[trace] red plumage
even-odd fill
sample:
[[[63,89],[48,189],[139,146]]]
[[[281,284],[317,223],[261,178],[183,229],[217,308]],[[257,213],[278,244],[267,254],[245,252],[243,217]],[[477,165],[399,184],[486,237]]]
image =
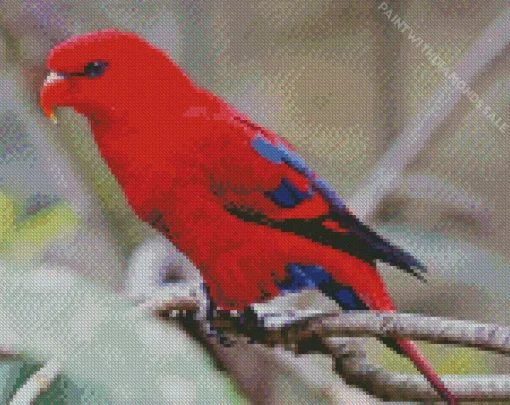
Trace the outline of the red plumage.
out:
[[[375,266],[375,259],[382,259],[412,272],[420,265],[412,257],[378,236],[360,222],[344,207],[336,207],[316,183],[316,176],[298,161],[291,146],[275,134],[255,124],[213,94],[197,87],[165,54],[134,34],[109,30],[73,38],[55,47],[48,56],[48,69],[61,73],[62,78],[43,86],[41,103],[47,115],[51,116],[54,106],[70,106],[88,118],[100,153],[121,185],[134,212],[166,235],[200,270],[215,302],[225,309],[241,309],[279,294],[279,285],[286,279],[289,262],[305,266],[319,266],[327,271],[338,284],[350,287],[367,308],[390,311],[394,308]],[[410,341],[398,339],[397,343],[449,403],[456,402]],[[93,67],[106,69],[95,76],[88,75]]]

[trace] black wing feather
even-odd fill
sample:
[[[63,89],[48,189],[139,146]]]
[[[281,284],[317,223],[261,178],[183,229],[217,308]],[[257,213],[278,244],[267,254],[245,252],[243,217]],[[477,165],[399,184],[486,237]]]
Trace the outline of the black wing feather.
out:
[[[252,222],[278,229],[284,232],[291,232],[311,240],[340,250],[371,264],[375,264],[375,260],[380,260],[394,266],[398,267],[422,280],[427,269],[413,256],[381,237],[347,211],[343,213],[335,211],[330,212],[329,214],[310,219],[293,218],[285,219],[274,219],[257,212],[240,208],[234,205],[229,205],[225,207],[228,212],[247,222]],[[340,232],[330,229],[323,224],[327,221],[335,221],[339,226],[348,232]]]

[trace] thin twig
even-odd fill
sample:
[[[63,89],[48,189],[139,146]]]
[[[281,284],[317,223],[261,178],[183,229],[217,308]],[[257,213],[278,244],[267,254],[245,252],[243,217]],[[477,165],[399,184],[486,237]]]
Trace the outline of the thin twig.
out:
[[[321,317],[310,323],[309,330],[323,337],[340,336],[371,336],[375,337],[394,336],[419,340],[468,346],[504,354],[510,354],[510,328],[492,324],[483,324],[470,321],[457,320],[435,317],[429,317],[418,314],[393,313],[357,311],[357,312],[333,314]]]
[[[337,372],[350,384],[363,388],[369,393],[385,400],[396,401],[442,401],[423,376],[392,373],[384,370],[379,366],[375,366],[367,360],[363,351],[359,349],[349,351],[345,349],[348,344],[347,339],[343,339],[342,344],[338,344],[339,338],[326,338],[325,342],[334,358]],[[467,401],[501,401],[510,399],[510,375],[471,375],[467,376],[455,375],[442,375],[441,378],[458,400]]]
[[[368,361],[363,350],[354,338],[339,338],[334,336],[371,336],[375,337],[392,336],[469,346],[504,354],[510,354],[510,328],[500,326],[412,314],[358,311],[324,314],[308,311],[296,311],[285,313],[269,313],[259,314],[260,324],[240,327],[238,320],[225,314],[212,321],[213,326],[222,328],[225,333],[255,337],[262,343],[271,344],[282,344],[286,346],[298,346],[300,342],[313,336],[319,336],[327,352],[334,358],[336,371],[349,383],[363,388],[368,392],[386,400],[425,401],[439,401],[439,397],[424,377],[417,375],[404,375],[386,371]],[[455,376],[440,376],[458,399],[465,401],[494,401],[510,399],[510,375]],[[175,309],[171,315],[177,315]],[[165,311],[171,310],[167,305]]]
[[[270,312],[258,313],[259,321],[251,324],[240,324],[238,317],[226,312],[219,313],[211,322],[215,328],[221,328],[223,332],[270,345],[279,344],[296,349],[304,341],[318,338],[323,344],[323,349],[334,358],[336,370],[348,383],[362,387],[370,393],[384,399],[399,400],[440,400],[423,376],[413,375],[402,375],[385,371],[381,367],[371,364],[360,346],[358,337],[369,336],[376,337],[391,336],[470,346],[503,354],[510,354],[510,328],[501,326],[412,314],[360,311],[344,313],[322,313],[315,311],[293,311],[280,313]],[[458,398],[465,401],[486,400],[510,400],[510,375],[488,376],[441,376],[445,383]],[[183,291],[194,291],[189,287],[165,300],[160,297],[138,306],[164,317],[176,317],[185,313],[190,320],[189,313],[198,311],[202,302],[195,296],[184,296]],[[28,404],[44,391],[58,375],[60,366],[55,361],[50,361],[34,375],[14,396],[11,405]],[[316,350],[316,346],[308,345],[309,350]],[[198,317],[197,321],[202,324],[204,320]]]
[[[323,338],[334,337],[398,337],[435,342],[467,346],[503,354],[510,354],[510,328],[492,324],[476,323],[472,321],[468,321],[426,316],[419,314],[380,312],[376,311],[355,311],[335,313],[324,313],[316,311],[291,311],[282,313],[270,312],[258,314],[264,330],[259,329],[261,325],[247,325],[240,329],[238,320],[225,314],[211,321],[214,326],[220,326],[225,333],[236,335],[253,332],[254,328],[261,339],[268,343],[275,344],[297,344],[301,340],[309,338],[314,334]],[[199,303],[193,299],[180,297],[171,301],[152,301],[148,304],[151,309],[160,313],[172,312],[169,316],[174,317],[178,315],[180,311],[196,311]]]

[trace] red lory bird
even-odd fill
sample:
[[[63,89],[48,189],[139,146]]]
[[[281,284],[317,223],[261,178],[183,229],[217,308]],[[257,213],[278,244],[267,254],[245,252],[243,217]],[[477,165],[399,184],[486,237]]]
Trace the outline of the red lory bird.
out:
[[[55,106],[68,106],[87,117],[100,153],[121,186],[130,205],[136,214],[161,232],[196,265],[201,272],[212,300],[218,308],[243,310],[255,303],[268,300],[283,292],[315,287],[345,310],[372,310],[394,311],[394,306],[376,269],[376,260],[380,260],[420,277],[427,269],[411,255],[381,237],[357,219],[331,187],[313,172],[290,144],[271,131],[258,125],[214,94],[197,86],[165,53],[133,33],[105,30],[73,37],[53,48],[46,61],[50,73],[42,88],[41,103],[44,114],[53,118]],[[385,338],[383,342],[408,357],[448,404],[455,404],[456,400],[412,342],[401,338]]]

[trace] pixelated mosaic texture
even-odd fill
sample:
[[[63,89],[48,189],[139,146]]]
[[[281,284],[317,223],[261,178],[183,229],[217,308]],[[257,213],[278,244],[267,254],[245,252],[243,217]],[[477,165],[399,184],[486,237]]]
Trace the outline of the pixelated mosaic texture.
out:
[[[173,325],[162,328],[148,320],[129,317],[129,306],[114,294],[138,289],[136,271],[169,269],[171,278],[197,280],[199,275],[188,261],[133,215],[117,183],[98,154],[86,120],[69,109],[57,110],[58,126],[43,118],[37,98],[46,73],[44,62],[50,48],[72,35],[110,27],[137,32],[165,51],[198,83],[230,102],[254,120],[288,139],[314,170],[324,177],[365,221],[390,240],[412,252],[430,268],[429,283],[423,284],[383,264],[379,267],[398,310],[507,325],[510,225],[508,189],[510,138],[504,123],[510,121],[508,47],[490,55],[490,41],[482,45],[486,58],[469,59],[474,47],[490,28],[493,42],[508,40],[508,2],[496,0],[487,3],[470,0],[409,1],[371,2],[344,0],[294,2],[283,0],[247,2],[159,1],[5,1],[0,4],[0,240],[3,280],[14,298],[0,308],[12,321],[10,332],[0,332],[0,342],[29,355],[29,360],[8,356],[0,364],[0,403],[5,403],[43,363],[56,357],[73,360],[36,404],[127,403],[144,403],[144,390],[162,391],[176,403],[258,403],[263,404],[380,402],[345,384],[332,372],[330,359],[319,355],[295,358],[292,353],[249,345],[220,351],[227,371],[220,371],[194,341]],[[480,374],[509,373],[510,363],[502,356],[425,344],[419,344],[439,374]],[[461,66],[460,79],[468,81],[471,91],[456,101],[438,103],[436,96],[444,81],[444,69]],[[411,363],[384,349],[371,338],[367,348],[374,361],[393,371],[414,373]],[[324,308],[332,303],[311,291],[274,304],[295,308]],[[409,131],[409,124],[430,112],[443,117],[424,138],[425,130]],[[398,30],[392,18],[400,15],[423,43]],[[472,101],[474,92],[491,108],[491,115]],[[411,158],[390,154],[395,145],[402,147]],[[124,359],[121,373],[113,360]],[[385,182],[397,171],[390,186]]]

